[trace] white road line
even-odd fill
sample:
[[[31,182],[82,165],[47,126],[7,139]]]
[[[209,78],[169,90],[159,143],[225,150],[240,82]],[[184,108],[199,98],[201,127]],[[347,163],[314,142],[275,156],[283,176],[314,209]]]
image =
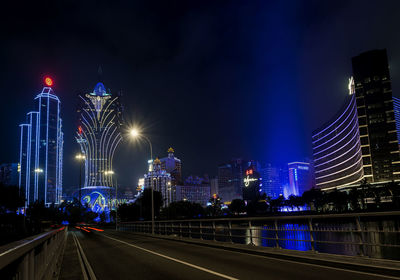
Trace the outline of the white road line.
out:
[[[223,274],[204,268],[187,262],[174,258],[155,252],[124,241],[102,234],[101,236],[114,240],[127,245],[144,251],[170,260],[174,261],[199,270],[230,280],[238,280],[240,279],[236,278]]]
[[[220,248],[211,248],[217,250],[222,250],[250,256],[268,259],[275,261],[286,262],[303,265],[310,266],[318,267],[331,270],[335,270],[365,275],[383,278],[399,280],[400,278],[395,276],[377,274],[377,273],[366,272],[355,270],[348,269],[344,268],[337,268],[330,266],[326,265],[322,265],[293,260],[282,259],[278,257],[265,256],[243,252],[236,251],[232,251],[228,249]],[[194,244],[192,243],[188,243],[191,245],[198,246],[202,246],[200,245]],[[171,241],[175,241],[173,240],[171,239]],[[378,266],[378,268],[382,268],[380,267]]]
[[[88,279],[92,280],[96,280],[97,279],[92,268],[85,255],[82,247],[81,246],[79,241],[74,232],[72,232],[74,239],[75,245],[76,243],[79,259],[81,266],[82,272],[85,280]],[[87,269],[87,274],[85,268],[85,266]]]

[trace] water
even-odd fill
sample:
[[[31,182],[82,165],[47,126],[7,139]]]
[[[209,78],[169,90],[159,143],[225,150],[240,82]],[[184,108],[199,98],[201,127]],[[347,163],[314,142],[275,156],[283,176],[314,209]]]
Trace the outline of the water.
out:
[[[231,219],[231,234],[228,221],[216,221],[214,226],[212,221],[202,221],[202,227],[200,231],[200,221],[194,221],[190,222],[190,235],[189,233],[189,222],[161,223],[161,230],[158,230],[156,222],[156,233],[165,234],[181,235],[187,237],[245,244],[252,244],[265,247],[279,247],[285,249],[304,251],[314,250],[318,252],[354,256],[367,256],[374,258],[400,260],[400,216],[381,217],[363,217],[359,219],[355,217],[327,218],[313,218],[311,222],[305,218],[301,220],[295,217],[291,220],[280,220],[275,224],[275,220],[262,220],[252,221],[250,227],[248,221]],[[121,230],[133,230],[133,228],[122,227]],[[379,245],[395,245],[393,246],[377,246]],[[310,225],[313,231],[310,235]],[[146,227],[147,232],[151,227]],[[213,231],[215,225],[215,237]],[[359,232],[361,228],[363,232]]]

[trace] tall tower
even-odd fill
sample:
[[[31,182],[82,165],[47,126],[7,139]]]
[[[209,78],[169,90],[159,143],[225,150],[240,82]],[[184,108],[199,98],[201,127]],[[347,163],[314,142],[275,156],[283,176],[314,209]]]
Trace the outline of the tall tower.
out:
[[[84,188],[103,187],[113,187],[113,166],[112,164],[115,151],[122,139],[120,130],[122,123],[122,107],[119,101],[120,96],[112,96],[111,93],[107,92],[103,83],[99,82],[91,93],[79,96],[81,104],[78,110],[80,124],[78,128],[76,139],[80,146],[82,152],[85,156],[85,179]]]
[[[382,182],[400,179],[400,163],[399,150],[396,125],[392,95],[391,82],[386,50],[374,50],[363,53],[353,58],[352,62],[358,117],[364,173],[364,177],[370,182]]]
[[[28,205],[36,201],[42,201],[48,206],[53,203],[57,204],[60,202],[62,193],[62,170],[63,148],[63,141],[62,122],[60,116],[60,107],[61,103],[58,97],[54,93],[51,87],[54,82],[49,78],[45,78],[46,87],[43,88],[41,93],[37,95],[35,99],[37,110],[27,113],[27,123],[20,125],[20,157],[19,161],[20,165],[19,185],[25,195]]]

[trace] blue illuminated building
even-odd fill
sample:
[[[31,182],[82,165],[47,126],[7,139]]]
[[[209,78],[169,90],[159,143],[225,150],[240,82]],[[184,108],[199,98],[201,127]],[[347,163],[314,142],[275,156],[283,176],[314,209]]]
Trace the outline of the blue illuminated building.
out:
[[[292,162],[288,164],[289,184],[287,189],[284,190],[284,196],[287,197],[291,195],[301,196],[304,192],[312,188],[313,184],[312,169],[310,163],[304,162]]]
[[[78,110],[79,116],[79,125],[76,135],[76,139],[85,158],[85,169],[84,186],[82,189],[82,203],[87,203],[92,210],[97,213],[107,212],[114,207],[110,202],[115,201],[111,198],[115,195],[115,184],[113,178],[114,173],[113,166],[113,159],[115,151],[122,140],[121,132],[122,120],[122,107],[120,103],[120,95],[114,96],[106,90],[104,84],[100,82],[95,87],[93,92],[83,95],[79,95],[80,105]]]
[[[6,163],[0,165],[0,182],[5,185],[10,186],[18,186],[19,170],[19,164],[17,163]]]
[[[284,194],[284,188],[287,188],[288,184],[288,173],[287,166],[283,167],[279,165],[275,165],[268,163],[262,168],[261,168],[260,172],[262,179],[262,184],[261,188],[263,193],[265,193],[269,197],[274,198],[274,199]]]
[[[20,155],[19,162],[20,166],[19,181],[19,187],[24,194],[28,205],[36,201],[43,201],[47,205],[60,203],[62,192],[62,172],[63,150],[63,142],[62,121],[60,117],[60,107],[61,103],[58,97],[54,93],[51,87],[44,87],[41,93],[36,96],[35,100],[37,111],[32,111],[27,114],[27,122],[20,125]]]

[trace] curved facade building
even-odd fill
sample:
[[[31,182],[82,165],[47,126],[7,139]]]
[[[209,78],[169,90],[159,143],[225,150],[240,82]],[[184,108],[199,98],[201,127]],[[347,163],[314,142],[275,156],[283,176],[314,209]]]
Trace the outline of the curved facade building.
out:
[[[319,129],[313,132],[312,140],[316,186],[318,188],[324,189],[343,186],[356,183],[362,179],[364,175],[362,158],[361,143],[358,120],[356,97],[353,93],[347,101],[344,107],[334,119]]]
[[[112,163],[115,151],[122,139],[120,128],[122,124],[122,108],[119,101],[119,96],[113,96],[105,90],[103,83],[98,83],[95,87],[93,92],[83,96],[79,95],[81,105],[78,111],[80,114],[79,118],[80,124],[78,128],[76,140],[80,145],[82,153],[85,155],[85,181],[84,188],[103,187],[113,187],[112,173],[113,167]]]

